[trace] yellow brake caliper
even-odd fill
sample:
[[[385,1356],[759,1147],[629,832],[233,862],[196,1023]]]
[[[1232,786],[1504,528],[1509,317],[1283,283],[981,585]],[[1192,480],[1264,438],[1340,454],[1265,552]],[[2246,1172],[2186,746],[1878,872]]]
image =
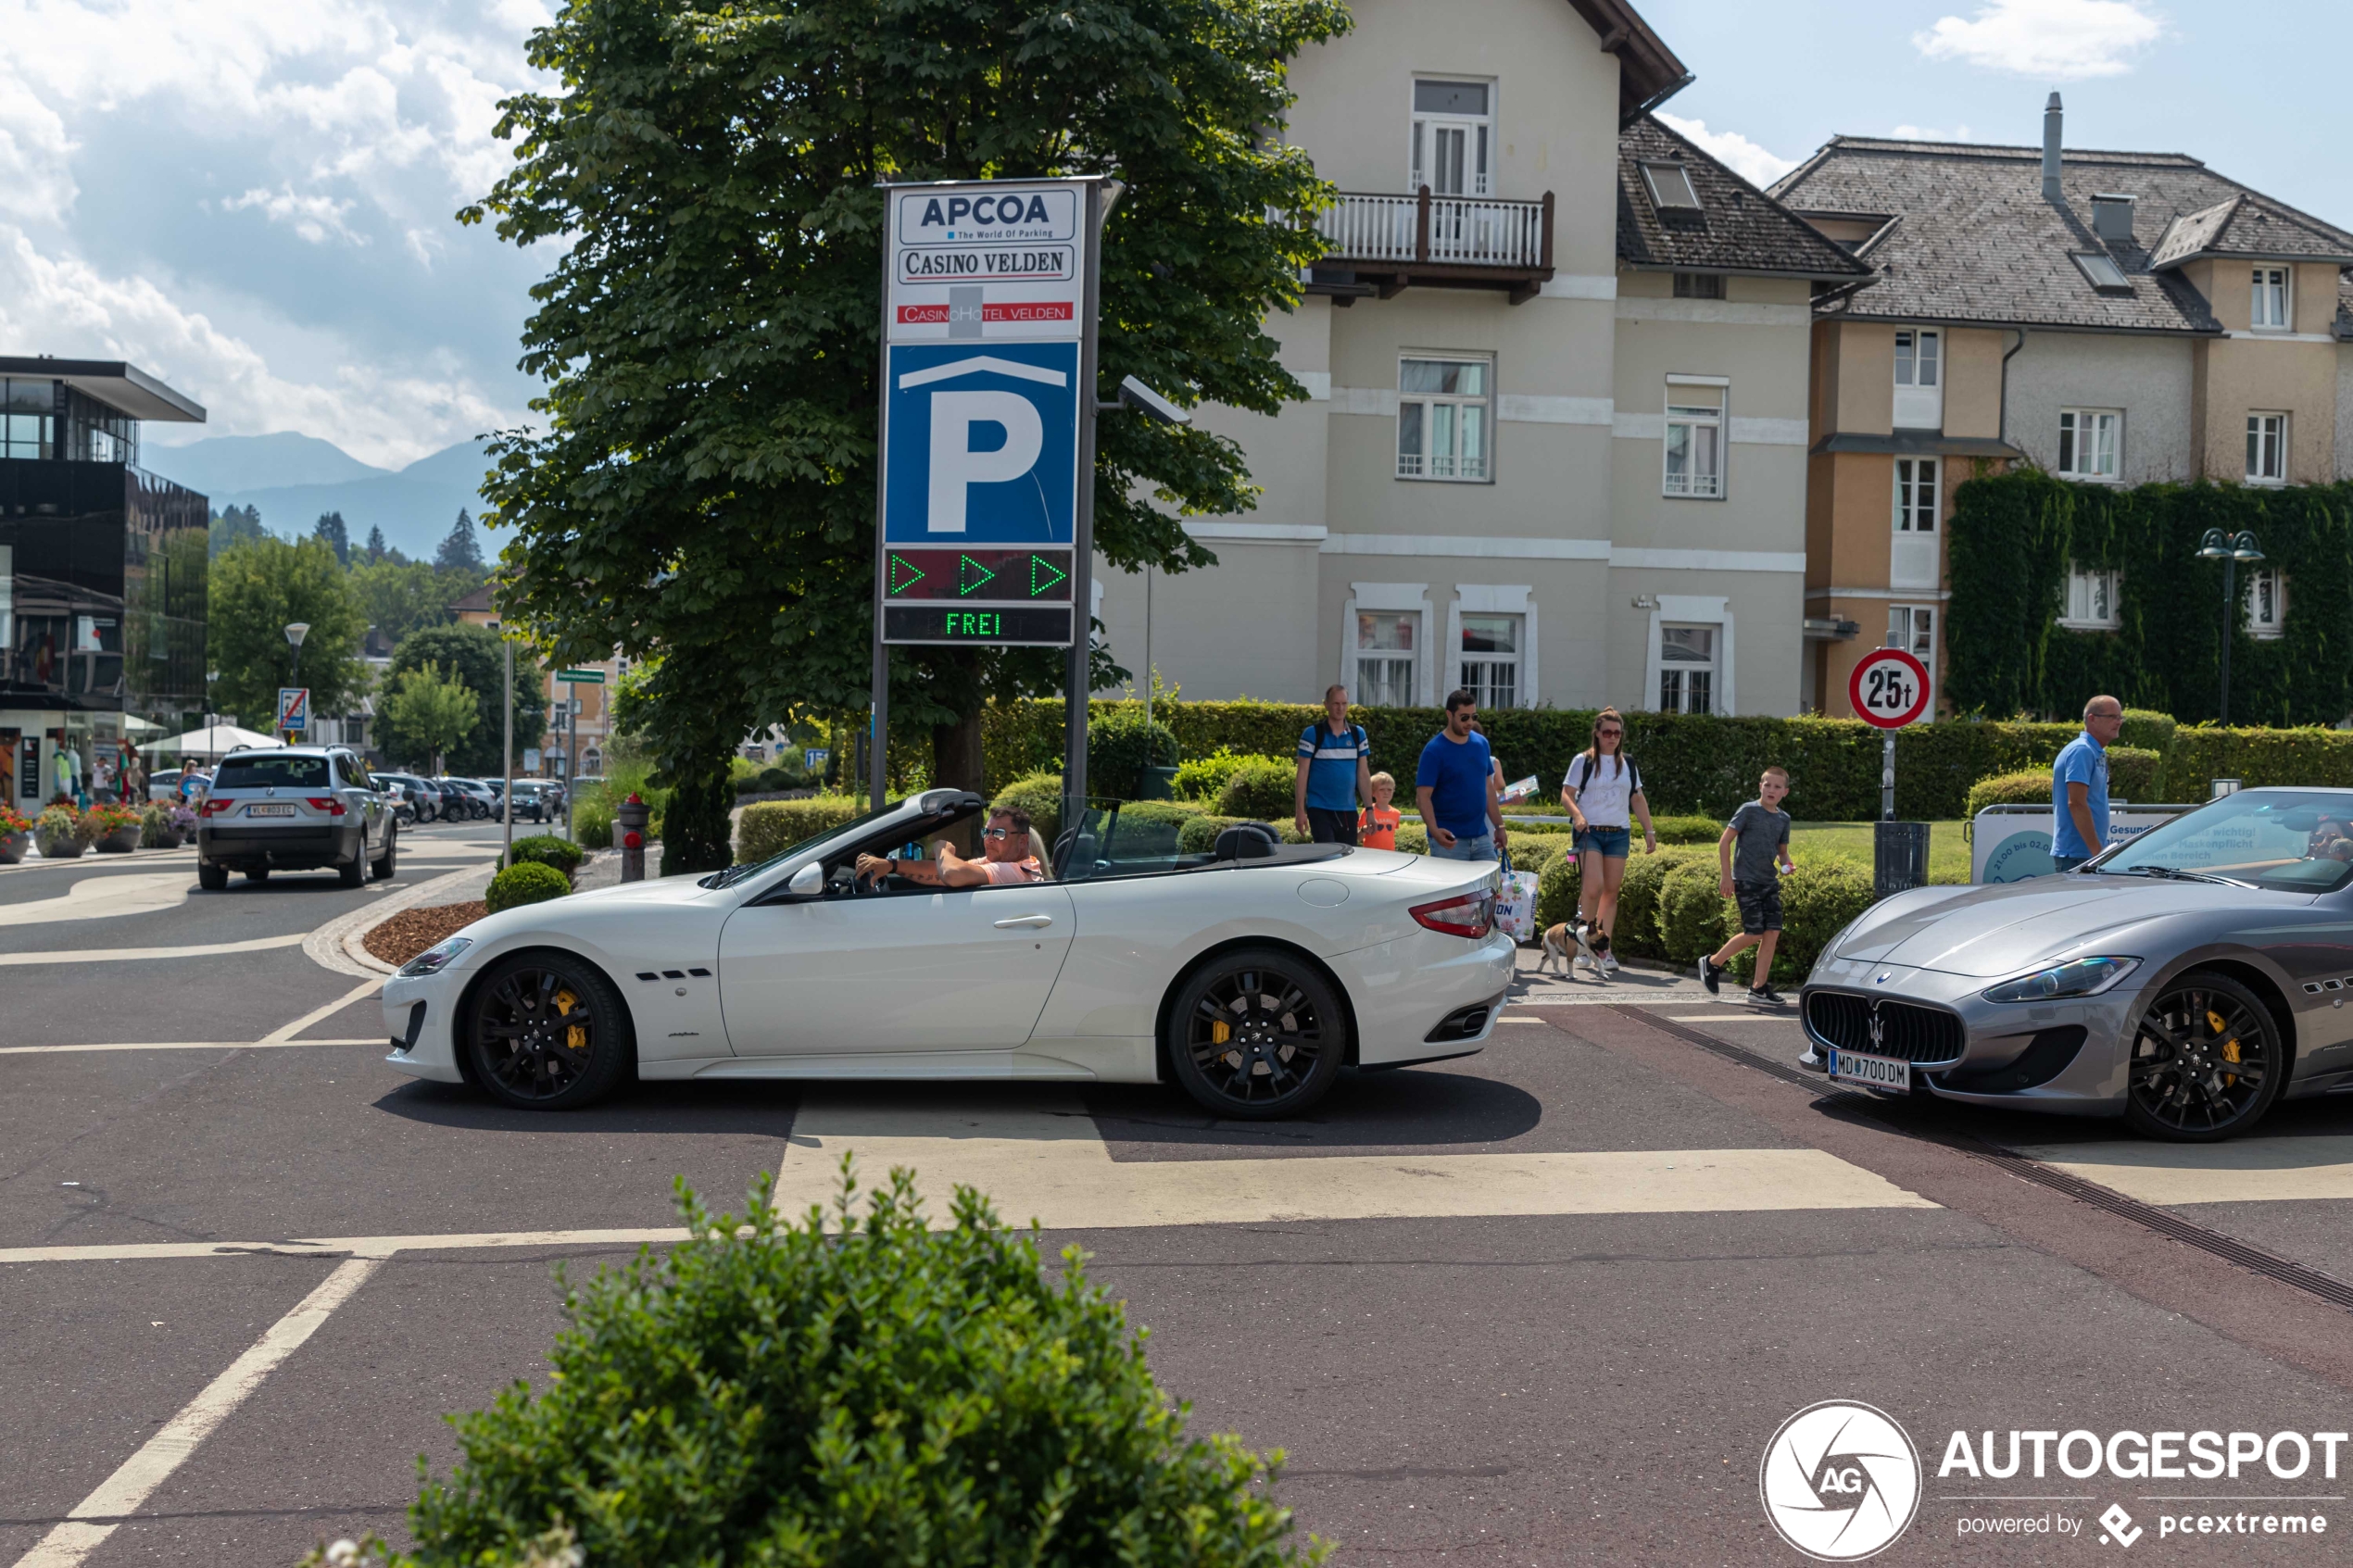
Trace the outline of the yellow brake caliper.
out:
[[[2221,1048],[2221,1055],[2226,1061],[2235,1064],[2241,1060],[2241,1047],[2238,1039],[2234,1036],[2226,1039]],[[2209,1010],[2206,1018],[2210,1029],[2217,1035],[2224,1035],[2227,1031],[2225,1021],[2216,1012]],[[2226,1087],[2235,1083],[2236,1074],[2223,1074],[2223,1080]]]
[[[587,1044],[587,1031],[585,1025],[578,1023],[570,1023],[566,1033],[566,1044],[569,1048],[574,1050],[585,1049]],[[567,989],[558,991],[553,999],[560,1015],[569,1019],[579,999],[574,994]]]

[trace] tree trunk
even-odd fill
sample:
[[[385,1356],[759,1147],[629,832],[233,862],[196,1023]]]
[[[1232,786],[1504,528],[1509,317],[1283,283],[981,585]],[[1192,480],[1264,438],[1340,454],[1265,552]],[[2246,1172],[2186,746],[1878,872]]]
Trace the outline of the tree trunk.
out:
[[[953,724],[933,726],[933,785],[986,793],[982,712],[976,703]]]
[[[725,868],[733,861],[731,811],[733,801],[727,754],[721,753],[714,767],[704,766],[674,786],[663,817],[661,875],[698,874]]]

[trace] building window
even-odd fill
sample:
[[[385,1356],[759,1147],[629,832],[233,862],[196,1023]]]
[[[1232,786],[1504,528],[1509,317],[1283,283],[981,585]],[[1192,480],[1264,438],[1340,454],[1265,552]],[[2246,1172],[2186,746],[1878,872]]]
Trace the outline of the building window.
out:
[[[2081,480],[2113,481],[2119,478],[2121,413],[2108,410],[2070,409],[2060,412],[2057,470],[2061,476]]]
[[[1484,481],[1490,478],[1490,384],[1491,366],[1485,360],[1407,358],[1402,362],[1397,473],[1400,477],[1463,481]]]
[[[1725,296],[1725,279],[1721,274],[1707,273],[1676,272],[1673,276],[1673,296],[1682,298],[1722,300]]]
[[[1665,712],[1706,713],[1713,711],[1718,628],[1714,626],[1664,624],[1661,628],[1661,667],[1658,709]]]
[[[1895,386],[1910,388],[1933,388],[1940,385],[1941,333],[1934,331],[1898,331],[1895,335]]]
[[[1679,383],[1668,387],[1665,427],[1664,495],[1718,499],[1723,495],[1723,390]]]
[[[2282,267],[2258,267],[2253,270],[2250,320],[2255,329],[2284,330],[2289,326],[2290,295],[2290,276],[2288,269]]]
[[[2249,636],[2263,640],[2278,639],[2284,634],[2284,620],[2286,609],[2286,589],[2284,572],[2277,568],[2267,568],[2251,574],[2246,593],[2246,627]]]
[[[1520,706],[1520,673],[1525,618],[1519,614],[1464,613],[1460,616],[1461,636],[1460,685],[1476,693],[1481,708],[1507,709]]]
[[[1894,531],[1900,534],[1932,534],[1936,529],[1938,511],[1938,459],[1900,458],[1895,460]]]
[[[1641,167],[1647,189],[1655,208],[1661,211],[1699,212],[1702,206],[1687,171],[1681,164],[1644,162]]]
[[[45,459],[57,456],[55,447],[55,394],[52,381],[10,378],[0,382],[0,455],[11,458]]]
[[[1932,606],[1890,606],[1887,646],[1909,652],[1932,672],[1934,669],[1934,634],[1936,611]]]
[[[2114,630],[2120,626],[2120,591],[2121,579],[2117,571],[2088,570],[2070,563],[2065,605],[2059,624],[2070,629],[2091,630]]]
[[[1491,194],[1490,166],[1492,137],[1492,83],[1445,80],[1417,80],[1414,83],[1410,179],[1408,189],[1416,192],[1426,185],[1438,195],[1485,195]]]
[[[1416,705],[1415,672],[1420,614],[1413,611],[1360,611],[1356,618],[1354,700],[1363,705],[1380,707],[1410,707]]]
[[[2250,483],[2278,484],[2285,483],[2285,439],[2287,418],[2286,413],[2249,413],[2246,422],[2246,482]]]

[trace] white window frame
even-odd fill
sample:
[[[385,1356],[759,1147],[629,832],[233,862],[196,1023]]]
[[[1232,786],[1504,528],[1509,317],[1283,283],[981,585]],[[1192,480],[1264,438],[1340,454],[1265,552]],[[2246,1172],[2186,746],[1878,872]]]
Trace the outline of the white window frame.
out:
[[[1660,594],[1648,618],[1647,654],[1642,701],[1648,709],[1656,710],[1662,688],[1664,632],[1668,625],[1712,625],[1717,631],[1713,667],[1714,684],[1710,711],[1726,717],[1738,714],[1734,682],[1738,667],[1735,642],[1735,618],[1727,596]]]
[[[2061,477],[2086,482],[2120,483],[2123,417],[2121,410],[2096,408],[2065,408],[2059,413],[2059,438],[2057,471]],[[2094,459],[2089,465],[2083,461],[2088,449]]]
[[[1662,212],[1702,212],[1705,208],[1686,166],[1672,160],[1643,161],[1640,166],[1646,189],[1655,210]]]
[[[1408,193],[1417,193],[1426,183],[1435,195],[1486,196],[1492,194],[1497,149],[1497,81],[1488,78],[1432,73],[1416,75],[1409,86],[1408,107],[1410,124]],[[1415,101],[1424,82],[1480,86],[1486,94],[1486,113],[1478,116],[1420,110]],[[1435,152],[1438,135],[1450,130],[1464,134],[1464,186],[1462,191],[1443,190],[1436,176]]]
[[[1351,584],[1351,596],[1344,604],[1339,640],[1339,662],[1334,678],[1348,687],[1353,701],[1368,701],[1358,667],[1358,618],[1360,614],[1398,614],[1415,616],[1415,646],[1409,660],[1414,705],[1428,705],[1432,689],[1429,636],[1434,619],[1426,583],[1359,582]],[[1384,653],[1378,657],[1397,657]]]
[[[2246,633],[2250,637],[2259,640],[2276,640],[2284,636],[2284,621],[2289,609],[2288,583],[2282,570],[2275,567],[2265,567],[2249,573],[2245,603]]]
[[[2276,486],[2286,484],[2289,415],[2284,411],[2253,410],[2247,414],[2246,484]]]
[[[1900,457],[1894,459],[1894,485],[1893,496],[1892,530],[1893,533],[1934,534],[1940,528],[1941,459],[1934,457]],[[1923,490],[1926,497],[1924,507],[1920,499]]]
[[[1940,329],[1902,329],[1895,333],[1896,350],[1894,367],[1894,385],[1906,388],[1942,390],[1944,361]],[[1922,369],[1927,370],[1927,380],[1919,379]]]
[[[1400,354],[1398,373],[1399,397],[1395,475],[1397,479],[1454,483],[1489,483],[1494,481],[1494,442],[1496,426],[1495,360],[1491,355],[1433,352]],[[1408,392],[1403,389],[1406,367],[1410,362],[1478,366],[1484,391],[1478,395]],[[1440,409],[1456,409],[1450,420],[1455,432],[1455,456],[1450,459],[1453,471],[1435,472],[1431,445]],[[1463,471],[1469,466],[1462,455],[1462,433],[1470,422],[1460,410],[1477,411],[1481,442],[1476,471]],[[1422,450],[1409,459],[1404,445],[1408,422],[1418,425]],[[1410,422],[1407,408],[1418,410]]]
[[[1938,638],[1941,633],[1942,606],[1918,603],[1890,603],[1888,627],[1884,646],[1903,648],[1918,658],[1930,675],[1930,696],[1919,721],[1932,721],[1936,713],[1936,695]]]
[[[1726,466],[1729,423],[1729,387],[1721,378],[1670,378],[1667,388],[1662,453],[1662,495],[1672,498],[1723,500],[1728,489]],[[1679,426],[1683,432],[1687,470],[1679,474],[1674,468]],[[1697,460],[1703,453],[1706,458],[1705,467]]]
[[[2120,572],[2113,570],[2100,571],[2082,568],[2069,562],[2063,609],[2056,624],[2070,630],[2109,631],[2120,629]]]
[[[1661,656],[1659,688],[1655,695],[1655,710],[1691,714],[1716,714],[1716,683],[1722,663],[1720,650],[1721,626],[1704,622],[1663,622],[1661,628]],[[1695,633],[1706,638],[1708,658],[1705,661],[1667,660],[1665,649],[1672,633]]]
[[[2261,332],[2286,332],[2291,330],[2294,318],[2294,269],[2284,266],[2259,265],[2252,269],[2251,276],[2249,318],[2251,330]]]
[[[1475,684],[1459,679],[1468,656],[1462,649],[1463,620],[1466,615],[1503,615],[1518,617],[1520,635],[1516,657],[1516,691],[1513,707],[1531,708],[1539,702],[1539,608],[1529,584],[1456,584],[1456,597],[1449,608],[1446,640],[1448,684],[1443,690]],[[1481,705],[1493,707],[1482,696]]]

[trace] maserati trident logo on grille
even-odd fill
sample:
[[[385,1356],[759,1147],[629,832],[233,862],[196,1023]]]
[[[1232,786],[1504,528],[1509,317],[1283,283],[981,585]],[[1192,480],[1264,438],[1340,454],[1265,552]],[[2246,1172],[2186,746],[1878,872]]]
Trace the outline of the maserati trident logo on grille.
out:
[[[1879,1000],[1873,999],[1869,1005],[1868,1024],[1869,1041],[1875,1051],[1883,1047],[1883,1022]]]

